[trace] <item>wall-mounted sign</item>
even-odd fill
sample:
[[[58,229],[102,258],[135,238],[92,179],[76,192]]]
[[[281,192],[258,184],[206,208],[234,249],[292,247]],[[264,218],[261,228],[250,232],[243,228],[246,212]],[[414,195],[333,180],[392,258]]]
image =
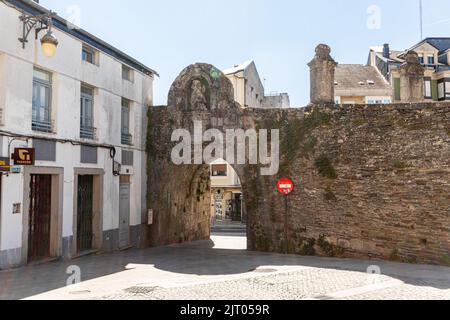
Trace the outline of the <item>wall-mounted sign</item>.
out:
[[[0,172],[9,172],[11,167],[10,166],[10,158],[0,157]]]
[[[14,165],[18,165],[33,166],[35,163],[35,149],[33,148],[15,148],[15,150],[11,157],[14,161]]]
[[[10,173],[14,174],[18,174],[22,172],[20,171],[22,171],[20,166],[12,166],[10,170]]]

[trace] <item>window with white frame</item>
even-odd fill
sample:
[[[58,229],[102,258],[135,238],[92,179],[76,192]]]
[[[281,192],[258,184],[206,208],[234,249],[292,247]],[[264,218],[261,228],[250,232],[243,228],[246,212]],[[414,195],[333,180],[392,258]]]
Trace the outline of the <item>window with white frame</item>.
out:
[[[83,85],[81,88],[80,109],[80,137],[86,139],[94,139],[95,135],[94,120],[93,116],[94,98],[94,91],[92,88]]]
[[[450,79],[447,79],[445,83],[445,98],[446,100],[450,100]]]
[[[445,84],[442,80],[442,82],[438,83],[438,98],[440,99],[444,99],[445,97]]]
[[[419,54],[418,56],[419,62],[420,64],[424,64],[424,55],[423,54]]]
[[[227,177],[228,173],[228,169],[226,164],[215,164],[211,166],[211,175],[214,177]]]
[[[82,61],[84,61],[88,63],[96,65],[98,60],[97,58],[98,54],[97,51],[90,47],[83,45],[82,50]]]
[[[133,70],[125,65],[122,65],[122,79],[132,82],[134,81],[134,74]]]
[[[52,132],[51,109],[52,81],[52,77],[51,73],[35,68],[33,74],[33,86],[32,109],[32,130],[46,132]]]
[[[431,99],[432,97],[431,79],[432,78],[425,78],[424,81],[424,90],[425,98],[427,99]]]
[[[121,114],[121,143],[125,145],[131,145],[132,143],[132,137],[130,133],[130,101],[124,98],[122,99]]]

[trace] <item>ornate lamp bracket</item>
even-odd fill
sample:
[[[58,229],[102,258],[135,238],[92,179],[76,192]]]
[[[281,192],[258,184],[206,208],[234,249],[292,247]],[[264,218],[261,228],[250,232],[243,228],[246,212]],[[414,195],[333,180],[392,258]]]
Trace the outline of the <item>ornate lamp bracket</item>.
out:
[[[51,11],[45,14],[39,15],[29,15],[24,13],[18,18],[23,24],[23,30],[22,37],[18,39],[22,44],[24,50],[27,42],[28,44],[28,37],[31,31],[35,28],[35,38],[37,41],[39,32],[43,30],[47,30],[47,29],[51,30],[52,24],[52,19],[55,13]]]

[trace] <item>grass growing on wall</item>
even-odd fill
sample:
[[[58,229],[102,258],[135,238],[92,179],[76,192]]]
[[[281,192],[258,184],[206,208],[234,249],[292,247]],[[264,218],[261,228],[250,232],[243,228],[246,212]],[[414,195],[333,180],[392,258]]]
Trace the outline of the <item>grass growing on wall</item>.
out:
[[[316,159],[315,164],[316,167],[318,171],[323,177],[331,179],[335,179],[337,178],[337,174],[335,169],[330,159],[325,155],[321,155],[320,157]]]
[[[309,158],[309,155],[313,153],[318,143],[318,139],[312,135],[312,131],[315,129],[325,125],[329,125],[331,121],[331,116],[328,114],[317,109],[314,109],[313,111],[307,114],[302,119],[291,117],[286,112],[280,113],[280,115],[271,119],[264,119],[258,123],[257,128],[278,129],[280,130],[280,149],[281,161],[279,175],[289,175],[290,173],[292,163],[298,158]]]

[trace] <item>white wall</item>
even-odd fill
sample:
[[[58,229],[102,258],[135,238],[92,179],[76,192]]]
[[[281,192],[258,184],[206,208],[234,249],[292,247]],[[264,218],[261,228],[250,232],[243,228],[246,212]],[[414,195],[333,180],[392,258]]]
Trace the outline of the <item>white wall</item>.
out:
[[[264,98],[264,88],[259,76],[256,66],[254,62],[252,62],[245,71],[244,75],[247,80],[246,83],[245,101],[247,106],[253,108],[258,108],[262,107],[262,103]]]
[[[234,74],[228,75],[227,76],[227,77],[231,82],[233,86],[234,90],[234,95],[235,101],[239,103],[242,107],[249,107],[246,105],[245,96],[245,83],[244,72],[242,71]]]
[[[242,107],[258,108],[262,107],[262,101],[260,101],[264,99],[264,88],[259,76],[256,66],[253,61],[245,70],[231,74],[226,75],[233,85],[235,101],[239,103]]]
[[[144,105],[153,104],[153,78],[134,70],[134,83],[122,79],[122,63],[114,58],[101,52],[99,56],[99,66],[92,65],[81,60],[82,43],[77,39],[56,29],[54,31],[59,43],[56,56],[52,58],[44,57],[38,41],[34,41],[34,32],[30,33],[29,42],[24,50],[17,39],[21,34],[21,24],[19,20],[19,12],[0,3],[0,108],[4,110],[5,116],[4,126],[0,124],[0,130],[23,134],[82,141],[79,136],[80,126],[80,92],[81,82],[95,87],[94,108],[94,122],[97,129],[97,140],[85,142],[113,145],[117,148],[116,160],[121,162],[121,148],[134,151],[134,165],[131,169],[131,225],[141,224],[141,216],[145,209],[144,193],[146,180],[142,177],[146,171],[144,158],[145,134],[142,118],[146,116]],[[63,238],[72,235],[73,231],[74,168],[100,168],[105,171],[103,197],[103,230],[117,229],[119,225],[119,178],[112,175],[112,160],[107,149],[98,148],[98,163],[94,165],[80,164],[80,147],[67,143],[56,143],[56,162],[37,161],[36,166],[64,168],[63,211]],[[23,203],[23,174],[13,174],[8,177],[3,176],[0,234],[0,251],[18,248],[22,246],[22,214],[12,215],[12,203]],[[31,131],[33,66],[39,67],[52,73],[52,119],[55,120],[56,134],[39,133]],[[122,146],[120,132],[122,96],[132,101],[130,120],[130,132],[133,136],[133,146]],[[8,138],[2,137],[3,141],[2,156],[6,156],[7,150]]]
[[[241,184],[240,180],[238,175],[232,166],[228,164],[225,160],[220,159],[213,162],[212,165],[219,164],[226,164],[227,166],[227,176],[223,177],[221,177],[211,176],[211,187],[233,187],[240,186]]]

